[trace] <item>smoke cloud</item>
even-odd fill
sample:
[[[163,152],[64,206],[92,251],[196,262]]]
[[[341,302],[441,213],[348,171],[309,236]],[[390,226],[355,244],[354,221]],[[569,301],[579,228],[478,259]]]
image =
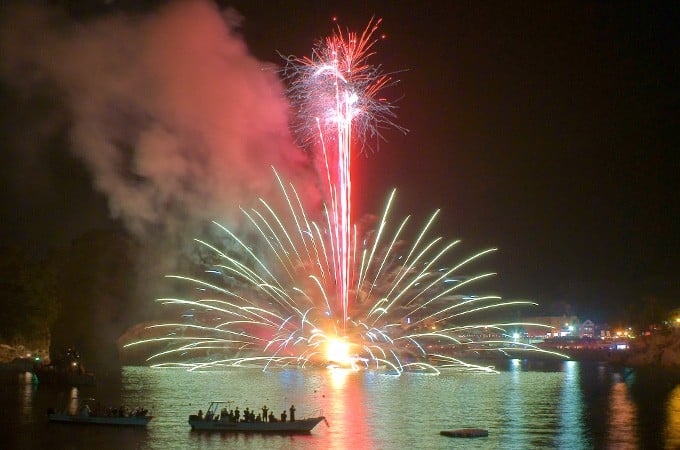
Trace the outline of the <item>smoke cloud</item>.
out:
[[[271,165],[298,188],[304,201],[317,205],[316,177],[306,155],[294,146],[288,127],[289,106],[275,68],[252,57],[238,30],[239,16],[233,11],[221,11],[209,1],[176,1],[150,13],[134,15],[119,13],[78,22],[59,10],[36,6],[16,5],[4,11],[5,21],[0,32],[1,74],[6,84],[26,95],[49,86],[60,102],[52,108],[67,121],[69,148],[91,172],[95,189],[106,196],[110,213],[139,238],[160,231],[171,234],[188,231],[192,226],[215,219],[232,223],[243,216],[237,206],[253,202],[257,196],[267,198],[278,189]],[[51,127],[42,127],[39,131],[48,139]]]

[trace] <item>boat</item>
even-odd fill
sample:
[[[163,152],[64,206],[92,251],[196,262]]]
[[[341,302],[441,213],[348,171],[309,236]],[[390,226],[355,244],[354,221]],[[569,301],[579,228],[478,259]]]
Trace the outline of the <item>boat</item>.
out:
[[[470,438],[477,437],[488,437],[488,430],[483,429],[471,428],[463,428],[465,429],[452,430],[448,430],[440,431],[440,435],[450,437]]]
[[[98,402],[92,398],[82,399],[74,397],[62,411],[56,411],[52,408],[48,409],[47,415],[50,422],[59,423],[102,425],[109,425],[131,427],[145,427],[153,418],[146,409],[138,408],[128,411],[121,407],[120,409],[108,408],[102,408]]]
[[[62,351],[56,359],[49,363],[42,362],[34,366],[33,372],[40,384],[63,386],[94,386],[96,382],[94,374],[86,371],[84,366],[81,361],[79,353],[71,348]]]
[[[93,386],[97,383],[94,374],[90,373],[83,373],[67,370],[62,370],[50,365],[46,366],[36,367],[33,371],[38,383],[53,386],[70,386],[74,387],[81,386]]]
[[[328,424],[324,416],[321,416],[290,420],[284,420],[272,419],[273,415],[268,416],[269,421],[255,420],[246,420],[240,417],[236,419],[232,416],[225,414],[225,405],[233,402],[221,401],[213,401],[210,404],[204,416],[200,410],[198,414],[190,414],[188,422],[192,429],[198,431],[238,432],[247,433],[271,433],[294,434],[309,434],[320,422],[324,421]]]

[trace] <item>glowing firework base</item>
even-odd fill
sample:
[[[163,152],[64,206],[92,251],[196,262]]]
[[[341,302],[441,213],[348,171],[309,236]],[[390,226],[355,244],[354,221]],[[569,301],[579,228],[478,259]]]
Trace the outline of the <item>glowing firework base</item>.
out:
[[[221,418],[217,415],[209,414],[218,410],[219,406],[228,402],[212,402],[206,415],[208,419],[194,415],[189,416],[189,424],[193,430],[202,431],[234,432],[259,433],[309,434],[320,422],[326,420],[324,416],[309,418],[297,419],[293,421],[274,421],[270,422],[256,421],[231,421],[226,418]]]

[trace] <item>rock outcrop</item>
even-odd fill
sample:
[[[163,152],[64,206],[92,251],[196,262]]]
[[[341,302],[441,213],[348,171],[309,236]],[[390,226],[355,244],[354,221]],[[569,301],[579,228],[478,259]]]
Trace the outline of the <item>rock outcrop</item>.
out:
[[[630,349],[623,359],[623,363],[631,366],[654,365],[669,367],[676,367],[680,368],[680,329],[674,329],[668,332],[657,333],[649,336],[643,336],[632,341]]]

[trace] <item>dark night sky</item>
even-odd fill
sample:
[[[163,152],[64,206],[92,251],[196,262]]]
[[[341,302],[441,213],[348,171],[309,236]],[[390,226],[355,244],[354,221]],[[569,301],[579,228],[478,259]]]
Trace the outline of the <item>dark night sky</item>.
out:
[[[667,305],[678,305],[679,222],[678,195],[679,104],[680,16],[676,2],[426,2],[240,1],[220,3],[233,6],[244,16],[242,30],[251,52],[260,59],[279,63],[277,53],[308,55],[314,40],[332,31],[332,15],[343,25],[359,31],[372,15],[383,18],[381,29],[388,38],[379,43],[374,60],[401,81],[386,93],[396,101],[399,124],[410,130],[406,135],[391,130],[377,153],[358,157],[354,196],[361,212],[377,211],[391,188],[398,187],[398,212],[424,220],[435,208],[443,208],[440,230],[446,237],[463,239],[465,252],[494,246],[501,250],[483,264],[499,274],[497,286],[505,298],[529,298],[546,305],[569,302],[578,314],[604,320],[623,303],[658,295]],[[11,152],[3,151],[2,222],[4,239],[35,246],[102,222],[107,209],[102,196],[93,193],[86,171],[67,157],[16,167]],[[3,87],[3,147],[12,148],[16,130],[28,127],[22,117],[34,117]],[[63,2],[79,15],[101,14],[108,9],[130,9],[135,2],[113,2],[107,4]],[[44,181],[16,184],[33,177]],[[77,175],[62,177],[65,169]]]

